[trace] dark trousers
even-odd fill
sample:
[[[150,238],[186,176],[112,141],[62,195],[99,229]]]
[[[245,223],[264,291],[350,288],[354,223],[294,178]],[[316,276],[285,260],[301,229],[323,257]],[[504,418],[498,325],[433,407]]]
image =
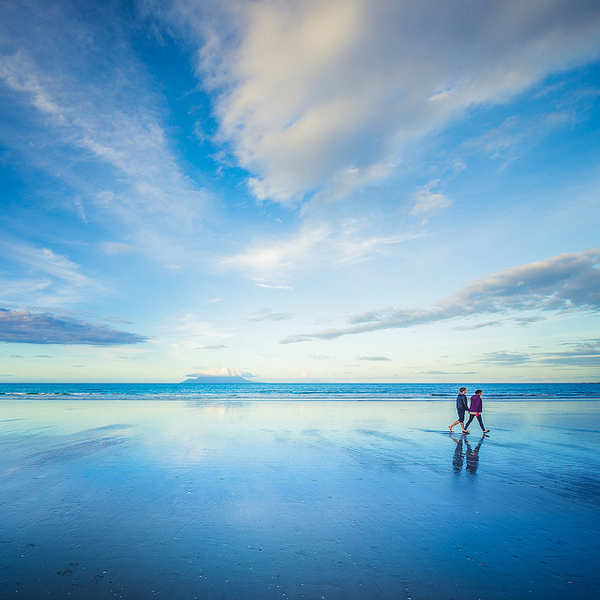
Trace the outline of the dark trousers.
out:
[[[482,430],[483,432],[485,429],[481,414],[480,412],[477,416],[477,419]],[[469,419],[465,426],[465,429],[468,429],[475,416],[474,414],[471,414]]]

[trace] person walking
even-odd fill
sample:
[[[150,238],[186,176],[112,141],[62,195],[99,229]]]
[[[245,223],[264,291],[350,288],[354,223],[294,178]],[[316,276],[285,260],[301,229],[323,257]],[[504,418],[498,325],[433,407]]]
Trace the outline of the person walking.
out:
[[[482,400],[481,398],[482,390],[476,390],[475,394],[472,397],[471,395],[469,413],[470,411],[470,417],[465,427],[465,433],[468,433],[469,426],[475,417],[476,417],[482,430],[484,434],[489,432],[489,429],[485,429],[481,415],[482,411]]]
[[[466,387],[461,387],[458,395],[456,401],[456,406],[458,414],[458,420],[451,425],[449,425],[450,432],[452,432],[454,426],[458,425],[460,423],[462,429],[462,433],[469,433],[464,426],[464,418],[465,412],[469,410],[467,402],[466,391]]]

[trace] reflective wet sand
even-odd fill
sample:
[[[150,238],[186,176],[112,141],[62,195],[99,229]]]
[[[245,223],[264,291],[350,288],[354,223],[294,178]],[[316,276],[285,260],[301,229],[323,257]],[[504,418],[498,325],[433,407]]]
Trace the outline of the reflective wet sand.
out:
[[[484,414],[490,437],[483,437],[475,421],[468,437],[447,433],[447,425],[455,420],[452,402],[285,402],[213,403],[122,401],[30,401],[0,401],[0,588],[3,598],[79,598],[260,599],[291,598],[322,599],[408,599],[593,598],[600,586],[600,402],[488,403]]]

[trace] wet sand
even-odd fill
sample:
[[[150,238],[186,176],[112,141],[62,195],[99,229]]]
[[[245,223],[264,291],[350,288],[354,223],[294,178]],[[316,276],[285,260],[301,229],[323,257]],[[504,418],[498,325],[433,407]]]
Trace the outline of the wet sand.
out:
[[[484,418],[491,434],[484,439],[475,421],[467,438],[446,431],[455,418],[452,402],[289,402],[209,403],[145,401],[0,401],[0,588],[3,599],[79,598],[89,600],[112,598],[223,599],[453,600],[523,598],[596,598],[600,587],[600,402],[487,402]]]

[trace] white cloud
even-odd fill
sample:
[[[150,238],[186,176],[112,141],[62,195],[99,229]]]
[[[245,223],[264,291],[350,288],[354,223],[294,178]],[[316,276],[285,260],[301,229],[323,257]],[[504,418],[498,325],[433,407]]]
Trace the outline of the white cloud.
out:
[[[350,319],[351,326],[345,328],[291,336],[280,342],[287,343],[299,342],[314,339],[332,339],[347,335],[387,329],[404,328],[460,318],[468,318],[487,314],[552,311],[600,311],[600,250],[595,249],[580,253],[567,253],[554,257],[501,271],[484,279],[479,279],[468,284],[454,294],[425,309],[383,309],[357,315]]]
[[[397,163],[406,142],[435,131],[473,105],[505,102],[554,73],[596,58],[600,50],[600,5],[584,0],[540,0],[532,3],[519,0],[493,0],[475,5],[458,0],[425,0],[421,2],[390,0],[304,0],[208,1],[192,5],[185,0],[173,0],[169,7],[155,9],[196,38],[200,51],[199,71],[205,84],[216,93],[216,110],[220,123],[220,138],[229,143],[240,164],[254,174],[249,183],[257,198],[287,202],[346,181],[350,172],[357,183],[381,176]]]

